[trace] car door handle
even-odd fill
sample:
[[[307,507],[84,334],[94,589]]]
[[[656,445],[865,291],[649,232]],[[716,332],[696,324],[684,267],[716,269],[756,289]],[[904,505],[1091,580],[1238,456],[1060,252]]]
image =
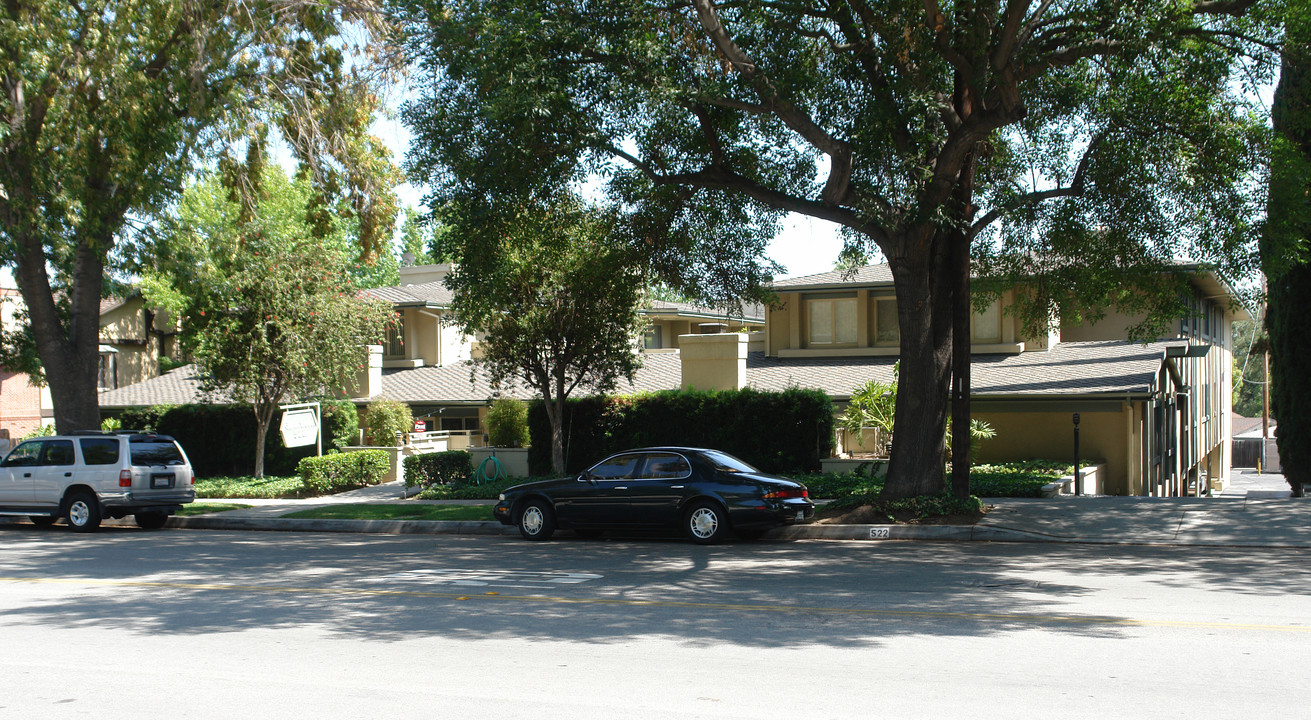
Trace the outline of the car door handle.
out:
[[[680,490],[685,488],[685,486],[683,485],[675,485],[671,486],[671,489],[678,489]]]
[[[23,474],[23,477],[28,478],[32,476],[33,475],[29,472],[27,472]]]
[[[613,489],[618,490],[627,490],[630,489],[626,486],[617,486]]]
[[[66,477],[70,477],[72,476],[72,472],[67,472],[63,474]]]

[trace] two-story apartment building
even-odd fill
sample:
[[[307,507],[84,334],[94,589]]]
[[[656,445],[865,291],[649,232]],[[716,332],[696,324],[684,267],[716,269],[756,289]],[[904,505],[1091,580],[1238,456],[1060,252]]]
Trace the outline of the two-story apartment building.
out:
[[[1103,465],[1102,492],[1126,495],[1177,495],[1226,483],[1229,461],[1231,321],[1245,317],[1229,290],[1210,273],[1182,267],[1191,280],[1193,314],[1178,321],[1167,337],[1147,344],[1128,341],[1126,329],[1137,319],[1111,312],[1095,324],[1056,326],[1040,337],[1025,337],[1008,311],[1014,293],[1006,293],[972,320],[972,406],[975,416],[991,423],[998,433],[980,448],[979,461],[1073,457],[1074,413],[1080,414],[1081,458]],[[780,303],[767,311],[734,315],[668,303],[655,303],[645,311],[659,335],[647,334],[642,368],[621,393],[683,388],[714,389],[753,387],[767,391],[797,387],[822,389],[841,407],[859,386],[871,379],[892,380],[899,344],[892,279],[887,266],[878,265],[779,281],[774,286]],[[441,280],[448,267],[403,268],[403,285],[369,292],[394,304],[402,321],[382,353],[374,379],[364,385],[357,402],[383,396],[408,403],[425,430],[476,430],[493,390],[468,361],[478,355],[477,342],[442,321],[451,297]],[[102,394],[102,408],[193,401],[195,382],[185,367],[158,379]],[[533,393],[525,388],[504,388],[501,393],[529,399]]]
[[[980,446],[979,462],[1040,458],[1073,458],[1074,414],[1079,414],[1080,455],[1105,464],[1104,492],[1125,495],[1179,495],[1228,482],[1232,347],[1231,321],[1248,317],[1213,273],[1183,267],[1190,278],[1192,315],[1178,320],[1166,338],[1145,344],[1128,341],[1127,329],[1140,319],[1111,311],[1094,324],[1063,324],[1038,337],[1026,337],[1009,309],[1015,293],[1009,290],[971,321],[973,416],[991,423],[998,435]],[[890,381],[900,341],[890,268],[880,265],[781,281],[774,285],[783,304],[769,312],[763,363],[794,366],[800,386],[822,381],[822,375]],[[839,403],[848,398],[854,384],[844,393],[832,382],[824,384]],[[824,373],[801,370],[807,363],[825,367]]]

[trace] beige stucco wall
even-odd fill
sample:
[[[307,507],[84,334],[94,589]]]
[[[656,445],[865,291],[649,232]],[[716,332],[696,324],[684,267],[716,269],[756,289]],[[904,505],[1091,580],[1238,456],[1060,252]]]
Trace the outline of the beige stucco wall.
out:
[[[1047,459],[1073,461],[1073,425],[1071,412],[978,412],[973,417],[989,422],[997,432],[996,437],[982,442],[977,459],[981,463],[1036,459]],[[1106,466],[1106,493],[1119,495],[1131,494],[1129,481],[1131,424],[1134,412],[1125,403],[1120,412],[1080,412],[1080,463],[1104,462]]]

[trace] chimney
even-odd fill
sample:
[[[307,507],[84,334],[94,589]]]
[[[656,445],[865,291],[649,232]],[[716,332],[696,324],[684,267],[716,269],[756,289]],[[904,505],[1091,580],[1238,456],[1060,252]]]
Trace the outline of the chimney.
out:
[[[746,386],[746,362],[748,351],[748,335],[744,333],[718,333],[679,335],[679,342],[682,370],[681,389],[714,390],[739,390]]]
[[[383,350],[383,345],[368,345],[362,347],[365,361],[363,366],[359,371],[352,385],[345,388],[343,394],[347,398],[365,400],[379,395],[381,391],[381,378]]]

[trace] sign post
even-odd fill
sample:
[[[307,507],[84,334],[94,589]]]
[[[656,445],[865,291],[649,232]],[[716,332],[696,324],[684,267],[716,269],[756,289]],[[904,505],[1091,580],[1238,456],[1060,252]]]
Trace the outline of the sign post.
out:
[[[283,411],[280,429],[280,433],[285,447],[299,447],[311,444],[316,444],[316,455],[322,456],[321,437],[320,406],[318,402],[279,406]]]

